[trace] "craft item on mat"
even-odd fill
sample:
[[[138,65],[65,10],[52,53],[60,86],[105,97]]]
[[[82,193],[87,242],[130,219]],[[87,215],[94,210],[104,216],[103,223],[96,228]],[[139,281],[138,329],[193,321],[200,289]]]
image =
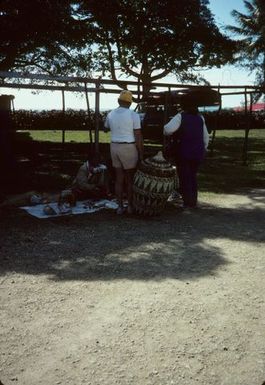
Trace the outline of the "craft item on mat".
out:
[[[58,215],[57,214],[57,213],[54,209],[54,208],[49,205],[45,205],[43,208],[43,213],[48,216]]]
[[[60,205],[60,207],[57,202],[49,203],[49,205],[45,204],[45,205],[41,204],[32,206],[24,206],[19,208],[24,210],[31,215],[40,219],[46,218],[63,216],[67,215],[86,214],[93,213],[102,209],[110,209],[117,210],[118,206],[117,202],[113,200],[112,201],[103,199],[99,201],[77,201],[75,206],[71,207],[66,205],[64,206]]]
[[[76,200],[75,196],[72,191],[71,189],[67,189],[62,191],[61,192],[59,196],[58,202],[58,206],[62,206],[67,205],[67,206],[72,207],[76,205]],[[63,208],[62,209],[63,211]]]
[[[64,203],[59,205],[58,203],[58,209],[60,214],[67,214],[72,213],[72,208],[70,204],[68,203]]]
[[[35,205],[43,203],[42,200],[43,202],[43,197],[41,195],[37,194],[32,194],[30,197],[30,203],[33,205]]]
[[[139,169],[135,173],[133,190],[134,194],[134,205],[136,213],[151,216],[160,214],[166,204],[168,198],[173,191],[175,187],[176,173],[176,169],[165,160],[160,150],[154,157],[148,158],[141,162]]]

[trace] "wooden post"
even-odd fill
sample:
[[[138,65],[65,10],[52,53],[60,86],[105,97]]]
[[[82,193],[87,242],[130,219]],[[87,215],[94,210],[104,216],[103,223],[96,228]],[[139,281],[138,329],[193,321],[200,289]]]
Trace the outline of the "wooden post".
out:
[[[165,97],[164,112],[164,125],[168,122],[169,116],[168,110],[169,108],[169,100],[171,89],[172,88],[168,87],[168,91],[169,92],[165,93]]]
[[[245,118],[246,124],[244,141],[243,146],[243,150],[242,157],[244,166],[245,165],[247,165],[247,152],[248,140],[249,128],[249,124],[250,118],[248,113],[247,96],[247,91],[246,87],[244,92],[245,108]],[[252,97],[251,98],[252,100]],[[251,102],[252,104],[252,101]]]
[[[220,96],[220,102],[219,106],[218,111],[215,117],[214,128],[212,133],[212,137],[210,147],[211,147],[210,152],[210,156],[213,156],[214,144],[215,139],[216,135],[216,131],[219,127],[220,118],[220,114],[222,107],[222,98],[221,93]],[[218,87],[218,92],[220,93],[220,84]]]
[[[170,91],[170,87],[167,94],[166,92],[165,95],[164,105],[163,118],[163,124],[161,129],[162,129],[163,146],[163,150],[164,150],[168,139],[163,133],[164,131],[164,126],[168,121],[168,96]],[[175,181],[176,186],[177,185],[177,181]]]
[[[248,155],[248,142],[249,132],[251,128],[252,122],[252,113],[253,99],[253,95],[254,94],[250,93],[250,102],[249,111],[247,117],[247,125],[245,129],[245,135],[243,149],[243,164],[246,165],[247,165]]]
[[[64,159],[65,143],[65,92],[66,91],[62,90],[62,104],[63,120],[62,137],[62,160]]]
[[[140,99],[140,78],[138,78],[137,87],[137,96],[138,100],[137,102],[139,105]]]
[[[87,107],[87,111],[90,123],[89,128],[89,134],[90,146],[92,146],[93,140],[92,134],[91,119],[90,105],[89,102],[87,86],[87,82],[84,83],[85,87],[85,94]]]
[[[99,152],[99,113],[100,107],[99,109],[100,103],[100,79],[97,79],[95,83],[96,87],[95,92],[95,154],[98,154]]]

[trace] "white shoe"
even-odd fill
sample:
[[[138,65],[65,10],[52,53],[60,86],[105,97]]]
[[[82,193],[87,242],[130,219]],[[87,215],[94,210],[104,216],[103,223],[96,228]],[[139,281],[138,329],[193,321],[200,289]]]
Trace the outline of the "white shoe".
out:
[[[168,202],[176,202],[182,199],[180,194],[176,191],[173,191],[169,197],[168,200]]]

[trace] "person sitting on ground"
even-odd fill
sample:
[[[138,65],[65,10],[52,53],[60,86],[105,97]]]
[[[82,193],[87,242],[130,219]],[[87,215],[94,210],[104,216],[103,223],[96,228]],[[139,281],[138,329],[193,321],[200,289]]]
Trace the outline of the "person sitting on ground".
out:
[[[80,167],[74,180],[71,187],[72,192],[77,200],[94,199],[100,199],[109,197],[110,192],[109,189],[109,181],[107,167],[103,164],[90,160],[86,160]]]

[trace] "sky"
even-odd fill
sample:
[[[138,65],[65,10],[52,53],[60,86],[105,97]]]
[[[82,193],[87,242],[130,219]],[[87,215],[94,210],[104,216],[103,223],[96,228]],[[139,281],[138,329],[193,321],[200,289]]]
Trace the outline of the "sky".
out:
[[[29,90],[17,90],[0,88],[0,94],[11,94],[15,95],[14,104],[15,109],[62,109],[62,96],[60,91],[47,92],[43,91],[36,93]],[[247,72],[238,66],[237,67],[227,65],[217,69],[212,69],[205,71],[200,71],[203,75],[211,84],[230,85],[250,85],[254,83],[254,75]],[[235,9],[244,13],[246,12],[244,5],[243,0],[209,0],[209,6],[215,17],[216,23],[221,30],[228,24],[235,24],[231,15],[231,11]],[[79,109],[86,109],[86,104],[85,97],[79,93],[75,93],[65,92],[65,104],[66,108]],[[100,99],[100,106],[101,110],[111,109],[117,107],[117,95],[101,94]],[[243,100],[243,96],[223,96],[222,103],[223,107],[230,107],[239,106]],[[94,108],[95,97],[93,93],[89,93],[89,100],[91,108]],[[168,82],[172,83],[176,82],[175,77],[167,77],[159,82]]]

